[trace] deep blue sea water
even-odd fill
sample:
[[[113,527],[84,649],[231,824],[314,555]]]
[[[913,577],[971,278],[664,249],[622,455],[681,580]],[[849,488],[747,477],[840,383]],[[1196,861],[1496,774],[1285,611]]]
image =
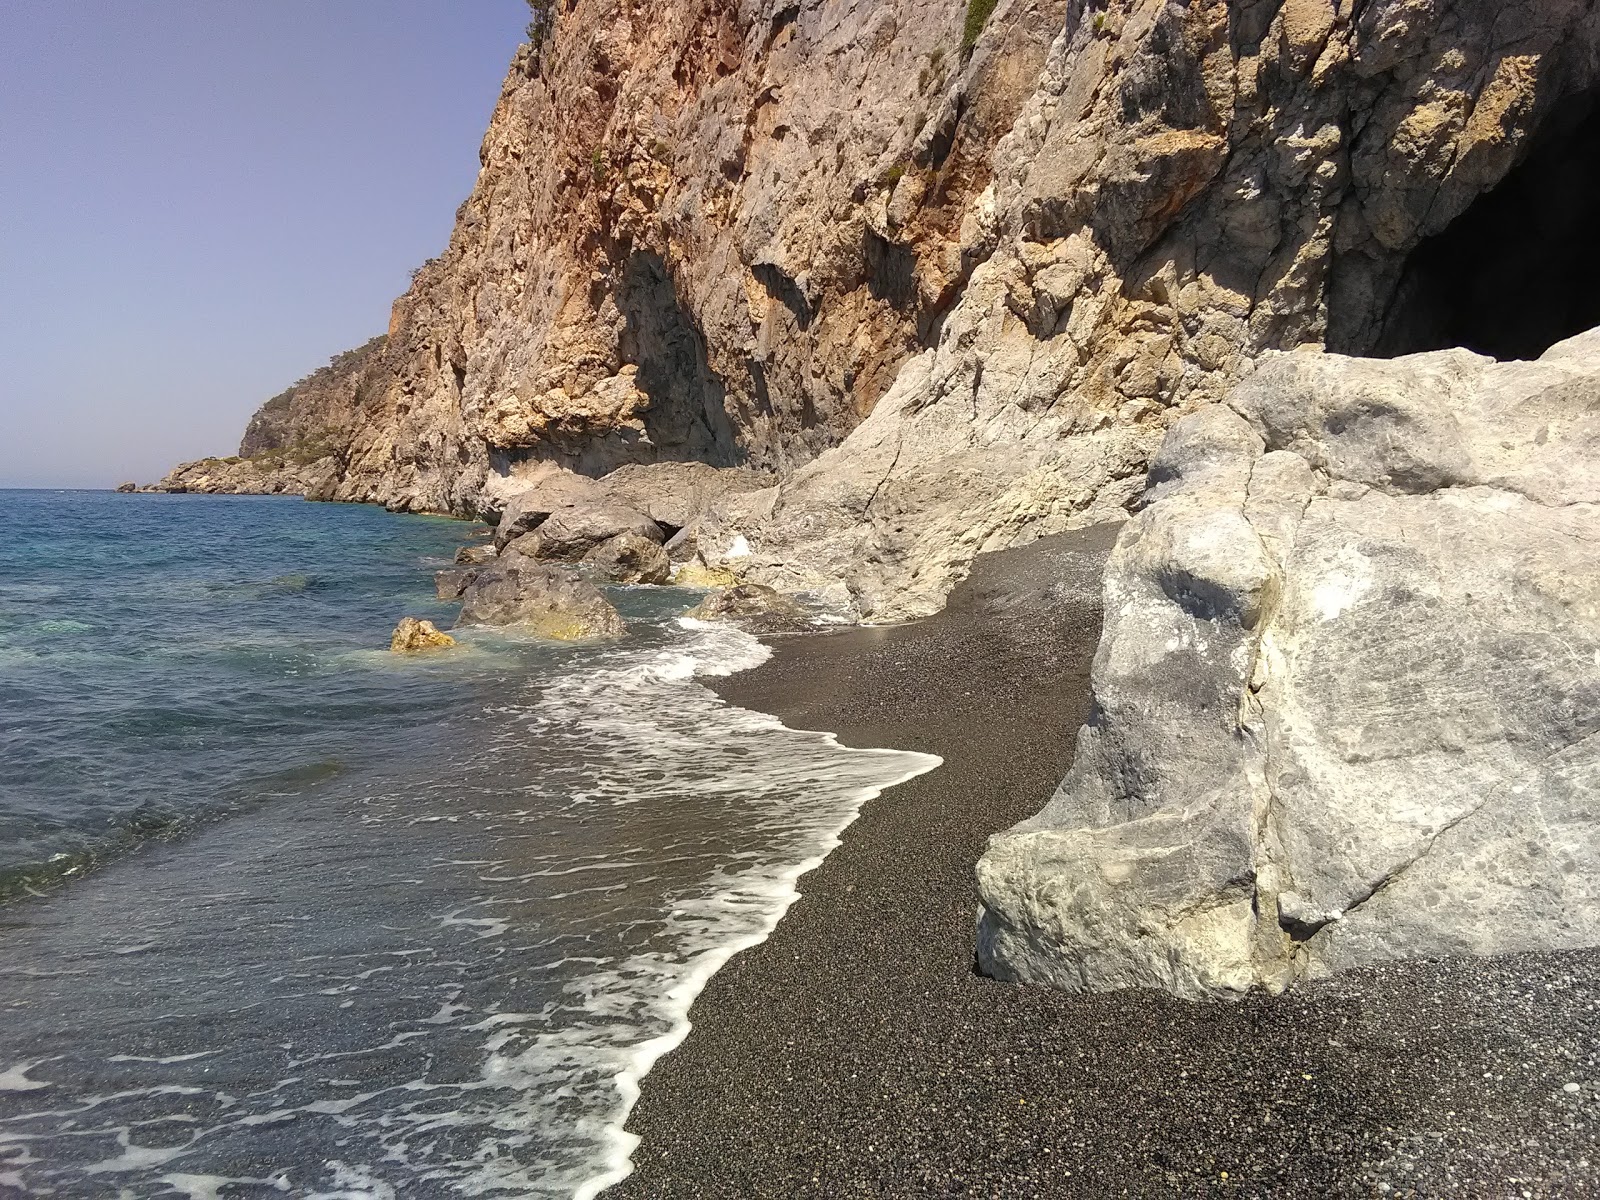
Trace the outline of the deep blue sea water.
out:
[[[403,614],[452,621],[430,578],[475,531],[463,523],[291,499],[0,491],[0,996],[0,1192],[57,1196],[586,1197],[626,1171],[631,1142],[620,1128],[644,1070],[686,1033],[688,1003],[728,955],[763,938],[794,897],[795,879],[831,847],[866,797],[937,762],[896,751],[859,751],[724,704],[695,679],[759,663],[767,651],[742,632],[677,619],[698,594],[670,588],[612,589],[630,636],[612,645],[553,645],[490,630],[461,630],[457,649],[413,657],[388,653],[388,634]]]

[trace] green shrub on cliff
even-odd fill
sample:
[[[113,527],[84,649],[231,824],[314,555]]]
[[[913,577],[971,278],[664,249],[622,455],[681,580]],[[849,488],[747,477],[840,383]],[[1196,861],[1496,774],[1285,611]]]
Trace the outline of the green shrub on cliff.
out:
[[[530,13],[530,20],[525,31],[525,36],[535,52],[539,50],[554,24],[555,0],[527,0]]]
[[[961,47],[963,53],[970,51],[976,44],[989,18],[996,8],[998,0],[969,0],[966,15],[962,38]]]

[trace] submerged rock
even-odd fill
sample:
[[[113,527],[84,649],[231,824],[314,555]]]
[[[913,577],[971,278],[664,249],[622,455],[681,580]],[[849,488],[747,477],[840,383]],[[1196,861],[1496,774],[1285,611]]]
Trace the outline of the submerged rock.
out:
[[[390,650],[394,652],[411,652],[449,647],[456,644],[456,640],[450,635],[439,630],[428,620],[406,617],[401,619],[391,638]]]
[[[731,571],[721,568],[710,567],[698,560],[692,560],[678,565],[673,573],[672,582],[678,586],[690,588],[704,588],[719,589],[733,587],[739,583],[738,577]]]
[[[538,636],[558,640],[584,640],[622,637],[626,629],[619,613],[592,584],[566,569],[515,554],[474,571],[464,585],[460,624],[521,625]]]
[[[671,563],[664,548],[655,542],[633,533],[623,533],[607,540],[589,550],[583,557],[583,562],[592,565],[605,579],[622,584],[667,584],[671,577]]]
[[[1540,361],[1498,363],[1459,349],[1380,361],[1303,353],[1270,356],[1229,398],[1179,421],[1155,459],[1145,509],[1122,533],[1105,578],[1105,626],[1093,673],[1094,716],[1080,732],[1073,768],[1041,814],[993,838],[980,864],[979,963],[990,975],[1085,990],[1156,986],[1189,997],[1227,996],[1387,959],[1600,945],[1600,545],[1600,330],[1554,346]]]

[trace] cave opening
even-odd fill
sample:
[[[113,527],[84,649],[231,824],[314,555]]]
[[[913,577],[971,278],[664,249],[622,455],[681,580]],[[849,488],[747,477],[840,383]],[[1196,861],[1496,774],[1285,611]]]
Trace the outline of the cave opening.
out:
[[[1600,324],[1600,92],[1592,91],[1569,97],[1549,116],[1526,157],[1493,189],[1485,193],[1443,231],[1421,243],[1407,260],[1374,351],[1383,357],[1460,346],[1504,360],[1536,358],[1555,343]]]

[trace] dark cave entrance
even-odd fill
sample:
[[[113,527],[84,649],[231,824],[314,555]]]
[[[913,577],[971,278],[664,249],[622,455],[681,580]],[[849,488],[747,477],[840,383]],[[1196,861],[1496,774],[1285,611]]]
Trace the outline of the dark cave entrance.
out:
[[[1407,261],[1374,352],[1387,356],[1460,346],[1501,359],[1533,359],[1559,341],[1600,324],[1600,92],[1587,92],[1565,100],[1547,120],[1526,158],[1446,229],[1419,245]]]

